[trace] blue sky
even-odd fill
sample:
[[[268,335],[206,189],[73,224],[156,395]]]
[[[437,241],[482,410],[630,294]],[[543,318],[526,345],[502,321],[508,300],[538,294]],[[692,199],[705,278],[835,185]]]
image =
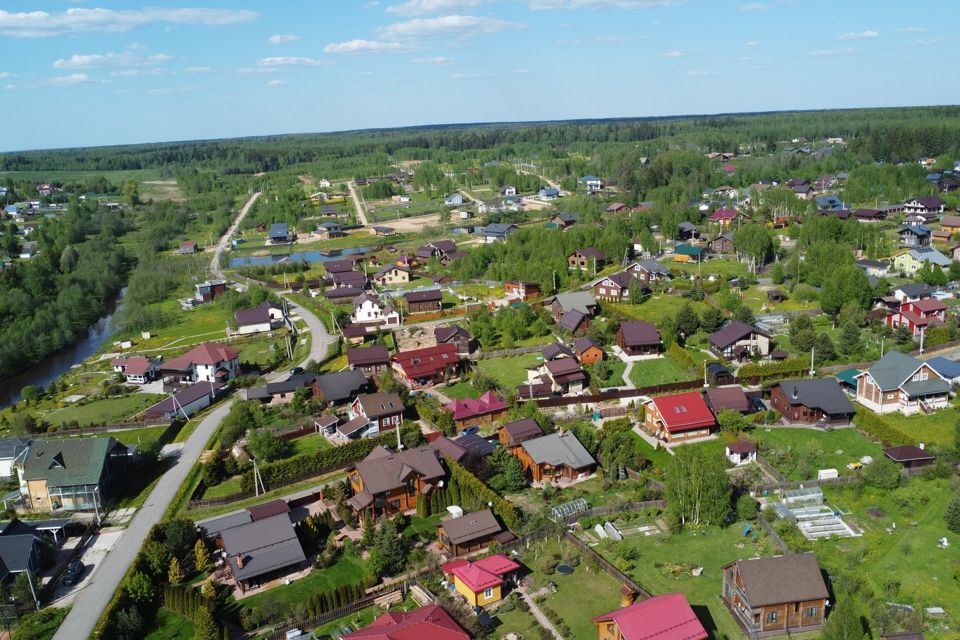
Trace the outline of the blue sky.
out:
[[[950,70],[960,51],[960,12],[949,2],[884,0],[736,0],[284,0],[265,2],[187,0],[188,4],[142,4],[125,0],[42,1],[4,0],[0,9],[0,151],[461,122],[538,120],[846,107],[957,103],[960,89]]]

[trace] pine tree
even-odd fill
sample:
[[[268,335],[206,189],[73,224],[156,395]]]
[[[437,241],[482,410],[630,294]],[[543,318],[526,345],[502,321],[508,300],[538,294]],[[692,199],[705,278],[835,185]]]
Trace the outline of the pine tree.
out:
[[[194,640],[218,640],[220,635],[218,626],[210,610],[205,607],[199,607],[193,616],[193,622],[195,631]]]
[[[202,537],[197,539],[194,549],[195,563],[197,571],[205,572],[209,570],[212,563],[210,553]]]
[[[168,579],[171,584],[181,584],[185,579],[185,575],[181,564],[178,558],[174,557],[171,560],[168,575]]]
[[[945,518],[948,529],[956,533],[960,534],[960,496],[955,496],[948,503],[945,514]]]
[[[363,519],[363,524],[361,542],[363,547],[370,548],[374,542],[375,533],[374,520],[370,514],[366,514]]]
[[[438,496],[436,491],[430,493],[430,510],[429,508],[430,515],[435,514],[439,512],[439,505]]]
[[[426,502],[425,496],[420,492],[417,497],[416,506],[416,510],[419,517],[424,518],[428,515],[426,512],[427,511]]]

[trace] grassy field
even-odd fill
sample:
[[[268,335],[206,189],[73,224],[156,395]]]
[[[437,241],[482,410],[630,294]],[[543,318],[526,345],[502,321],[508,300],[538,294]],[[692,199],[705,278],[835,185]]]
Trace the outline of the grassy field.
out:
[[[937,444],[943,446],[953,446],[955,429],[958,419],[957,412],[951,408],[928,415],[905,416],[898,413],[884,414],[883,419],[899,429],[921,441],[927,443]]]
[[[10,171],[0,172],[0,177],[11,177],[16,180],[26,180],[40,182],[52,181],[69,182],[86,178],[102,176],[112,184],[119,185],[126,180],[142,181],[147,180],[160,180],[160,169],[144,169],[139,170],[92,171],[74,170],[66,170]]]
[[[882,455],[882,447],[869,439],[856,429],[839,429],[828,432],[811,429],[779,428],[758,428],[750,433],[749,438],[758,443],[761,454],[782,473],[792,480],[804,480],[816,476],[817,470],[835,468],[841,475],[849,473],[846,465],[868,455],[878,460]]]
[[[277,348],[284,349],[284,340],[272,340],[264,338],[264,340],[250,343],[240,346],[240,361],[243,363],[248,363],[260,365],[265,365],[271,361]]]
[[[457,383],[444,387],[443,392],[446,395],[451,398],[459,399],[470,398],[479,398],[482,394],[469,383],[465,382],[457,382]]]
[[[208,340],[224,337],[228,315],[217,303],[205,304],[184,312],[177,300],[168,300],[153,306],[157,309],[173,315],[175,321],[164,327],[152,331],[150,339],[142,339],[139,333],[126,335],[117,334],[115,341],[127,336],[134,339],[134,351],[141,352],[148,351],[153,352],[161,348],[185,349],[189,346]],[[167,352],[162,354],[169,359],[175,354]],[[108,351],[113,344],[107,343],[103,348]],[[191,294],[185,291],[178,294],[184,297]]]
[[[870,583],[884,599],[925,607],[940,606],[946,610],[955,633],[960,612],[960,586],[951,573],[957,559],[956,549],[960,544],[960,536],[949,531],[944,524],[944,513],[952,492],[949,480],[929,480],[914,476],[907,485],[891,492],[868,488],[859,493],[852,487],[831,487],[824,490],[829,504],[847,514],[849,519],[864,531],[864,537],[816,541],[812,546],[822,565],[832,573],[856,572],[857,577]],[[946,536],[950,546],[946,549],[939,548],[937,540]],[[957,636],[943,633],[944,638]]]
[[[145,636],[145,640],[192,640],[195,634],[194,625],[191,621],[177,614],[171,612],[161,607],[157,613],[156,617],[151,627],[149,634]]]
[[[657,469],[666,469],[673,457],[666,449],[656,449],[645,440],[634,434],[637,442],[635,446]]]
[[[634,305],[626,303],[600,303],[604,315],[620,319],[644,320],[657,324],[667,317],[671,317],[676,314],[677,307],[682,303],[676,296],[660,295],[653,295],[639,305]],[[708,305],[700,301],[688,301],[697,313],[701,314]]]
[[[366,566],[363,560],[353,556],[342,556],[335,564],[326,569],[313,571],[305,577],[297,580],[288,585],[280,585],[276,587],[241,600],[238,604],[248,608],[254,608],[268,602],[278,602],[291,607],[306,602],[309,597],[319,592],[358,581],[366,572]]]
[[[630,375],[631,381],[638,387],[643,387],[681,381],[690,379],[690,375],[681,369],[670,359],[664,357],[656,359],[639,361],[634,363]]]
[[[332,443],[322,434],[317,433],[295,439],[289,442],[290,456],[332,448]]]
[[[527,380],[527,368],[535,365],[542,361],[542,356],[538,353],[530,353],[516,356],[479,360],[476,365],[477,369],[497,380],[505,389],[512,390]]]
[[[82,425],[93,423],[98,424],[104,422],[110,423],[127,420],[166,397],[162,395],[134,393],[126,396],[97,400],[81,405],[70,405],[46,415],[46,419],[52,424],[56,425],[75,420]]]
[[[493,618],[494,629],[497,637],[501,637],[510,632],[518,633],[522,639],[535,639],[540,637],[540,625],[529,611],[521,610],[518,606],[511,611],[505,612],[497,610]]]

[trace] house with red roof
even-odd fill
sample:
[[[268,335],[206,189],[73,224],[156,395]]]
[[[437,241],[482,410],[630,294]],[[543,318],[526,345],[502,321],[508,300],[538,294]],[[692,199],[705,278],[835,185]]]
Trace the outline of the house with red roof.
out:
[[[651,597],[592,619],[598,630],[598,640],[704,640],[709,636],[682,593],[673,593]]]
[[[453,343],[444,343],[435,346],[397,353],[392,358],[392,368],[401,382],[411,389],[415,389],[447,381],[456,377],[460,360],[457,345]]]
[[[718,223],[722,226],[727,226],[738,217],[739,212],[734,209],[726,208],[720,208],[713,212],[709,217],[710,222]]]
[[[507,415],[508,404],[488,390],[479,398],[475,399],[471,398],[455,399],[445,406],[444,410],[452,413],[457,432],[469,428],[500,421]]]
[[[127,383],[136,384],[144,384],[154,379],[157,371],[155,363],[146,357],[140,356],[127,356],[112,359],[111,362],[114,372],[124,376]]]
[[[907,326],[914,338],[919,338],[922,332],[936,326],[942,326],[945,321],[946,304],[934,297],[901,304],[898,310],[887,316],[884,321],[886,325],[894,330],[901,326]]]
[[[645,404],[643,427],[648,433],[667,443],[678,443],[708,436],[716,425],[715,417],[699,392],[693,391],[683,393],[661,396],[652,399]]]
[[[197,382],[225,382],[236,377],[240,370],[239,358],[240,350],[232,347],[214,342],[207,342],[201,344],[184,354],[160,365],[160,371],[165,375],[173,375],[182,381]]]
[[[503,596],[504,586],[516,573],[522,567],[501,553],[475,561],[458,559],[441,566],[444,575],[448,577],[449,589],[463,596],[471,607],[484,607],[500,601]]]
[[[465,632],[443,608],[434,603],[408,612],[386,612],[367,627],[342,636],[342,640],[427,640],[470,640],[470,636]]]

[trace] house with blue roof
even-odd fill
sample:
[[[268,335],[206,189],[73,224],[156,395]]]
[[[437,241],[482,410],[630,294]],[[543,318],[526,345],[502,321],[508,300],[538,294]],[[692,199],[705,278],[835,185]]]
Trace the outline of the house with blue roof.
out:
[[[947,380],[952,384],[956,384],[960,383],[960,362],[954,361],[942,356],[938,356],[926,361],[926,364],[942,377]]]
[[[274,223],[269,227],[268,242],[270,244],[281,244],[293,242],[296,238],[296,234],[290,230],[288,224],[284,223]]]
[[[588,194],[593,194],[603,190],[603,184],[601,179],[592,175],[587,175],[582,177],[578,181],[578,183],[583,185]]]
[[[826,196],[818,196],[814,198],[816,204],[819,210],[826,211],[841,211],[844,209],[844,205],[842,201],[839,197],[832,195]]]
[[[545,187],[538,190],[538,195],[541,199],[546,200],[552,200],[556,199],[560,197],[560,190],[552,187]]]
[[[909,248],[914,247],[924,247],[929,246],[931,239],[931,228],[925,225],[905,225],[900,227],[897,231],[901,247]]]

